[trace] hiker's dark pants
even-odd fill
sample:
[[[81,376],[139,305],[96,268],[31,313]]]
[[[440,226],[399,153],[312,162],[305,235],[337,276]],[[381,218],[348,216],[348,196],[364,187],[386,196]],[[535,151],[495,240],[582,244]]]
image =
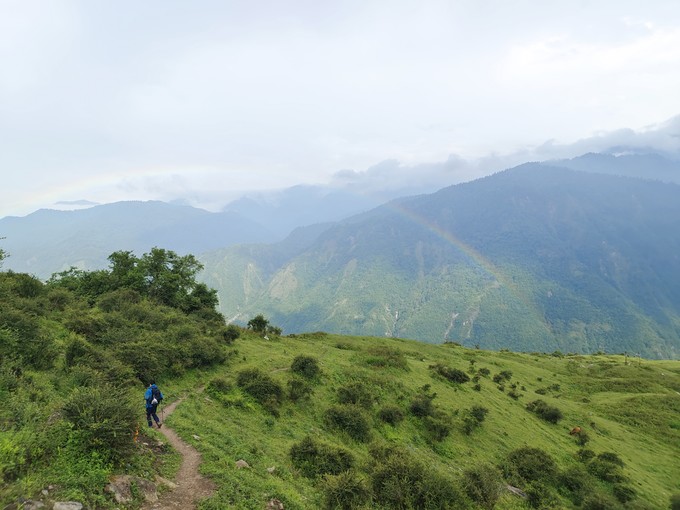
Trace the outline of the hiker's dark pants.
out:
[[[151,427],[152,425],[152,418],[158,425],[160,422],[160,420],[156,413],[158,405],[156,404],[150,407],[146,407],[146,414],[148,426]]]

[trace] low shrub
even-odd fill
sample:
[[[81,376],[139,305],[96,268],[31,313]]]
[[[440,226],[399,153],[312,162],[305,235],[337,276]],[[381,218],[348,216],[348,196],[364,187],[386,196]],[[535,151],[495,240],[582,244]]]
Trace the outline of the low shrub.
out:
[[[440,442],[450,435],[453,426],[451,418],[447,415],[441,412],[436,412],[432,415],[424,417],[423,422],[428,435],[429,439],[433,441]]]
[[[318,361],[316,358],[310,356],[300,355],[295,357],[291,365],[291,371],[305,378],[310,379],[317,377],[321,372]]]
[[[471,434],[474,430],[474,429],[478,428],[485,419],[485,418],[488,413],[488,409],[484,407],[480,406],[473,406],[473,407],[465,411],[463,415],[463,430],[466,435]]]
[[[395,448],[381,451],[374,459],[370,476],[370,481],[374,498],[374,502],[387,508],[408,509],[422,509],[465,508],[469,506],[467,498],[455,481],[442,475],[430,467],[426,467],[403,450]]]
[[[605,458],[601,458],[601,454],[594,458],[588,463],[588,471],[596,477],[606,482],[615,483],[624,481],[625,479],[620,465],[610,461]]]
[[[495,383],[499,384],[503,382],[504,381],[510,381],[512,377],[512,372],[508,370],[506,370],[498,373],[494,375],[492,379]]]
[[[587,462],[589,461],[596,456],[595,452],[589,449],[585,449],[581,448],[576,454],[578,459],[582,462]]]
[[[527,496],[527,501],[531,507],[542,509],[553,508],[557,507],[559,500],[554,488],[548,483],[542,480],[538,480],[530,483],[523,489]]]
[[[506,478],[514,485],[522,485],[530,482],[539,481],[553,481],[557,473],[557,466],[555,462],[549,454],[541,449],[530,447],[523,447],[510,452],[502,466]]]
[[[470,381],[470,377],[466,373],[461,370],[449,367],[438,362],[437,364],[429,366],[429,369],[432,370],[439,375],[449,381],[460,384]]]
[[[501,495],[503,486],[501,474],[495,467],[487,464],[482,464],[469,469],[463,472],[463,487],[468,496],[472,500],[483,508],[488,509],[493,509]]]
[[[237,376],[237,385],[247,393],[257,400],[259,403],[272,410],[283,400],[283,390],[280,384],[272,379],[270,376],[258,369],[247,369],[239,372]]]
[[[677,493],[670,496],[670,509],[673,510],[680,510],[680,493]]]
[[[585,430],[581,429],[576,432],[573,433],[573,437],[575,438],[577,444],[582,447],[584,446],[589,442],[590,438],[588,434]]]
[[[206,391],[209,395],[222,394],[229,393],[232,389],[232,383],[221,377],[217,377],[209,381],[206,387]]]
[[[620,507],[614,499],[610,496],[602,493],[597,492],[585,498],[582,504],[581,508],[584,510],[610,510],[615,509]]]
[[[614,497],[621,503],[626,503],[636,498],[637,492],[634,488],[629,485],[618,483],[612,487]]]
[[[337,389],[337,399],[339,403],[357,405],[367,409],[371,408],[376,398],[372,389],[374,388],[364,383],[352,382]]]
[[[347,470],[336,475],[326,474],[323,481],[322,488],[324,495],[324,505],[327,510],[350,510],[358,508],[368,500],[370,496],[370,490],[365,479],[361,477],[353,470]]]
[[[111,387],[103,386],[99,387],[91,387],[75,388],[67,398],[62,407],[63,416],[73,427],[78,433],[81,443],[86,446],[89,451],[96,452],[104,458],[114,461],[119,461],[129,455],[134,449],[133,435],[137,425],[138,409],[121,390]]]
[[[313,388],[308,381],[299,377],[292,377],[287,383],[288,394],[288,398],[293,402],[297,402],[301,400],[308,399],[313,392]]]
[[[622,468],[626,465],[624,462],[616,453],[610,452],[603,452],[597,455],[598,459],[614,464]]]
[[[378,418],[383,422],[395,426],[399,423],[404,420],[404,414],[400,407],[394,406],[386,406],[378,411]]]
[[[558,422],[563,418],[562,412],[557,408],[548,404],[542,400],[536,400],[526,404],[526,409],[535,414],[542,419],[550,423],[556,424]]]
[[[560,490],[565,496],[569,497],[574,504],[578,505],[582,503],[584,497],[591,492],[592,486],[592,478],[583,465],[577,465],[569,468],[558,475],[558,486]]]
[[[309,436],[307,436],[298,443],[292,446],[289,453],[292,463],[303,475],[309,478],[314,478],[325,475],[337,475],[352,468],[355,462],[354,457],[350,452],[344,449],[316,441]]]
[[[436,396],[436,393],[429,393],[430,385],[424,385],[410,403],[409,410],[414,416],[421,417],[429,416],[433,415],[435,409],[433,401]]]
[[[521,396],[522,398],[522,394],[518,392],[517,391],[516,389],[512,389],[511,391],[507,393],[508,396],[514,400],[518,400]]]
[[[362,409],[353,405],[335,405],[326,410],[324,414],[324,422],[329,428],[342,431],[346,433],[352,438],[361,442],[365,442],[369,440],[371,436],[371,427],[368,419]]]
[[[230,324],[220,329],[219,334],[222,340],[225,344],[230,345],[234,343],[240,337],[241,333],[241,328],[233,324]]]

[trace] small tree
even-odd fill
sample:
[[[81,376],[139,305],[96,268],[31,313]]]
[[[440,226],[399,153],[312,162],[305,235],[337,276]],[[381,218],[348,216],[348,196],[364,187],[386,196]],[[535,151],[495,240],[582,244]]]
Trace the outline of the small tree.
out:
[[[269,322],[262,314],[258,314],[247,323],[247,328],[252,330],[255,332],[262,334],[266,332]]]

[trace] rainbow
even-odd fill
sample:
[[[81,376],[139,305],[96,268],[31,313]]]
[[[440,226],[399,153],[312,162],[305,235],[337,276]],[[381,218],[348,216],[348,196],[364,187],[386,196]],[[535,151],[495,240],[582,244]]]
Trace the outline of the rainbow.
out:
[[[500,285],[508,290],[515,299],[523,305],[525,309],[534,314],[542,321],[543,314],[538,309],[530,296],[520,288],[517,284],[492,262],[473,247],[464,242],[453,233],[437,224],[428,218],[408,208],[398,201],[394,201],[384,205],[390,210],[407,220],[432,233],[462,252],[478,267],[495,280]]]

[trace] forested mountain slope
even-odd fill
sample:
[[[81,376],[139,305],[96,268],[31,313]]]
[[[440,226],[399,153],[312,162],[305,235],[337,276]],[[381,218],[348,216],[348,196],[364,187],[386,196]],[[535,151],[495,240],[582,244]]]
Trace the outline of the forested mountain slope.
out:
[[[277,245],[236,247],[202,256],[206,269],[201,278],[219,292],[222,312],[235,321],[262,311],[289,332],[321,330],[339,333],[416,338],[431,342],[456,341],[465,345],[531,351],[594,352],[598,351],[639,353],[649,357],[679,357],[680,346],[680,187],[674,184],[575,171],[543,164],[526,164],[482,179],[446,188],[434,194],[398,200],[325,229],[309,246],[285,257]]]

